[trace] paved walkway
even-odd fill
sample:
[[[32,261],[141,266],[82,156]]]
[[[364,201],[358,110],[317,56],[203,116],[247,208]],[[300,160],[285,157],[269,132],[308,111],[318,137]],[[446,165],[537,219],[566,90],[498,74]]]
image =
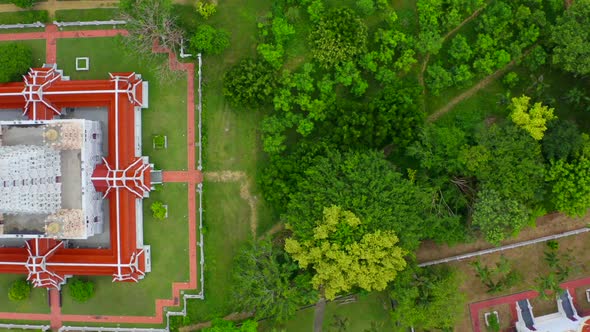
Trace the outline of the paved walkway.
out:
[[[181,300],[180,295],[181,290],[197,289],[197,232],[196,187],[202,180],[202,173],[196,169],[195,158],[195,126],[194,63],[179,63],[174,53],[154,44],[154,53],[168,53],[169,64],[172,69],[186,71],[187,75],[187,141],[188,149],[187,160],[188,166],[187,171],[163,171],[164,182],[188,182],[189,234],[189,248],[190,278],[189,282],[172,283],[172,298],[166,299],[157,299],[155,303],[155,316],[124,316],[76,315],[62,314],[59,304],[59,292],[55,290],[50,291],[51,303],[51,314],[18,313],[10,312],[0,312],[0,319],[7,320],[49,321],[53,330],[57,330],[65,322],[114,323],[145,324],[160,324],[164,322],[164,307],[178,306]],[[47,25],[45,31],[21,33],[0,34],[0,41],[6,41],[40,39],[46,39],[46,63],[56,63],[57,53],[56,45],[59,38],[83,38],[112,37],[118,35],[127,35],[127,30],[113,30],[59,31],[55,25]]]

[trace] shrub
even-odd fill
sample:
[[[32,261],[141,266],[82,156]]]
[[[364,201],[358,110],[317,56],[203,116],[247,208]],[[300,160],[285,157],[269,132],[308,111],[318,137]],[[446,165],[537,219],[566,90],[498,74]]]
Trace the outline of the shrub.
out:
[[[154,217],[159,220],[162,220],[166,218],[167,210],[167,209],[162,202],[158,201],[157,201],[153,203],[152,203],[150,207]]]
[[[500,331],[500,327],[497,315],[493,313],[488,316],[488,322],[489,326],[488,327],[488,331],[493,332],[498,332]]]
[[[32,8],[35,2],[34,0],[11,0],[9,1],[18,7],[28,9],[28,8]]]
[[[30,296],[31,288],[32,288],[30,284],[25,280],[18,280],[14,282],[13,282],[9,289],[8,296],[9,300],[14,301],[21,301],[26,299]]]
[[[212,55],[220,55],[224,50],[230,46],[230,41],[228,33],[223,30],[217,30],[209,25],[202,25],[198,27],[196,32],[190,40],[190,45],[192,53],[202,53]]]
[[[80,302],[85,302],[89,300],[93,296],[95,291],[94,287],[94,283],[90,281],[85,281],[78,278],[72,278],[68,284],[68,290],[69,294],[75,301]]]
[[[166,146],[166,137],[163,135],[155,135],[153,139],[153,143],[156,149],[164,149]]]

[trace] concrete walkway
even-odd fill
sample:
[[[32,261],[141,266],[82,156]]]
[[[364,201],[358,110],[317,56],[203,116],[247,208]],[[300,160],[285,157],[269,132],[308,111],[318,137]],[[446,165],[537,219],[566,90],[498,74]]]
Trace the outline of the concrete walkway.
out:
[[[169,65],[173,70],[179,70],[187,72],[187,143],[188,147],[187,160],[187,171],[164,171],[164,182],[188,182],[188,203],[189,215],[188,220],[190,278],[189,282],[172,283],[172,298],[166,299],[156,299],[155,304],[155,316],[127,316],[73,315],[63,314],[59,305],[59,292],[55,290],[50,291],[51,303],[51,314],[0,312],[0,319],[7,320],[49,321],[52,329],[56,330],[66,322],[111,323],[146,324],[160,324],[164,322],[164,308],[181,304],[180,291],[197,289],[197,234],[196,187],[202,180],[201,172],[196,170],[195,157],[195,126],[194,63],[182,63],[178,62],[174,53],[164,48],[154,45],[154,53],[168,53]],[[127,35],[127,30],[112,30],[59,31],[55,25],[47,25],[45,31],[39,32],[0,34],[0,41],[6,41],[40,39],[46,39],[46,63],[56,63],[57,53],[57,38],[81,38],[112,37],[118,35]]]

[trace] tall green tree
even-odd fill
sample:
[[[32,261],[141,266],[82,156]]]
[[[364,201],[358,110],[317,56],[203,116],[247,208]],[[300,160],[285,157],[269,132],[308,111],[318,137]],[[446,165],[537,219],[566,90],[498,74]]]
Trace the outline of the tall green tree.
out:
[[[571,162],[566,161],[562,159],[552,162],[547,175],[547,179],[552,185],[551,201],[557,210],[573,217],[580,217],[585,215],[590,207],[590,160],[584,156]]]
[[[583,75],[590,73],[590,34],[587,32],[590,31],[590,1],[586,0],[574,1],[570,7],[557,21],[551,32],[551,40],[554,45],[552,58],[553,63],[574,74]]]
[[[399,274],[397,279],[393,281],[390,287],[390,295],[395,304],[391,317],[395,331],[407,331],[410,327],[426,330],[452,329],[458,322],[464,311],[466,300],[465,296],[459,289],[461,280],[458,272],[446,267],[431,267],[423,268],[413,267],[405,270]]]
[[[487,241],[495,245],[499,245],[507,237],[516,235],[525,226],[530,223],[530,213],[525,206],[514,199],[503,197],[495,191],[490,189],[483,189],[478,195],[473,214],[473,226],[478,227]]]
[[[311,282],[315,288],[324,292],[325,297],[330,300],[334,299],[338,294],[349,291],[356,287],[369,291],[376,290],[384,290],[389,282],[395,279],[397,273],[405,268],[406,263],[403,257],[407,252],[397,245],[399,238],[391,231],[377,231],[370,233],[365,231],[359,218],[350,211],[346,211],[337,206],[332,206],[323,209],[323,218],[313,230],[313,239],[302,241],[290,238],[285,241],[285,249],[298,262],[300,267],[304,269],[310,267],[315,271]]]
[[[478,141],[481,156],[486,156],[472,161],[471,169],[483,187],[495,191],[503,197],[510,197],[523,204],[538,203],[543,200],[545,167],[543,161],[540,144],[527,133],[513,125],[509,123],[502,125],[493,125],[479,134]]]
[[[345,207],[360,218],[367,231],[390,230],[398,234],[401,247],[410,250],[416,249],[421,239],[431,237],[434,224],[441,221],[431,219],[428,211],[432,203],[431,193],[406,179],[378,152],[347,152],[329,151],[327,156],[317,156],[298,180],[296,191],[291,194],[287,209],[283,216],[289,226],[293,230],[295,239],[304,241],[312,239],[316,222],[322,218],[322,211],[325,206],[337,205]]]
[[[223,80],[224,85],[223,90],[224,95],[230,99],[236,105],[250,107],[258,107],[269,101],[273,92],[275,84],[274,71],[263,63],[252,59],[244,59],[238,64],[232,67],[229,71],[225,73]]]
[[[4,43],[0,45],[0,83],[22,80],[22,75],[26,74],[32,64],[32,52],[31,48],[21,44],[13,43]]]
[[[328,11],[313,28],[309,36],[309,40],[313,57],[323,68],[330,68],[346,61],[354,59],[362,54],[366,51],[367,37],[367,28],[360,18],[350,8],[339,8]]]
[[[562,159],[566,160],[581,151],[584,140],[577,125],[572,121],[558,119],[549,123],[547,132],[545,134],[542,141],[542,150],[544,155],[547,160],[557,160]]]
[[[317,301],[317,293],[312,290],[308,278],[297,273],[297,265],[292,262],[282,249],[275,246],[267,239],[255,242],[251,242],[244,246],[236,257],[234,267],[232,272],[233,280],[232,284],[233,298],[237,309],[243,311],[254,312],[257,319],[267,318],[276,322],[285,322],[291,318],[299,307]]]

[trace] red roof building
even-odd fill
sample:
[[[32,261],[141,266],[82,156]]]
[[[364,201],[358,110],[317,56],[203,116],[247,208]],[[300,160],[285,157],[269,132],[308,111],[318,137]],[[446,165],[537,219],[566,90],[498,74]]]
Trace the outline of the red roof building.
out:
[[[112,73],[106,80],[70,80],[54,66],[31,69],[22,82],[0,84],[0,121],[0,152],[0,194],[6,197],[0,204],[0,273],[26,274],[35,287],[59,288],[70,275],[109,275],[116,281],[139,281],[150,269],[150,247],[143,244],[143,230],[142,199],[147,197],[158,174],[145,156],[141,156],[141,110],[148,106],[148,84],[136,73]],[[96,112],[107,112],[105,148],[100,148],[103,139],[100,123],[71,115],[66,118],[66,111],[79,108],[96,108]],[[102,233],[102,219],[107,220],[108,245],[93,247],[72,245],[73,238],[78,243]],[[22,110],[20,118],[6,121],[7,114],[15,114],[13,110]],[[6,237],[9,241],[6,245],[1,241]],[[55,160],[59,160],[61,164],[57,167]]]

